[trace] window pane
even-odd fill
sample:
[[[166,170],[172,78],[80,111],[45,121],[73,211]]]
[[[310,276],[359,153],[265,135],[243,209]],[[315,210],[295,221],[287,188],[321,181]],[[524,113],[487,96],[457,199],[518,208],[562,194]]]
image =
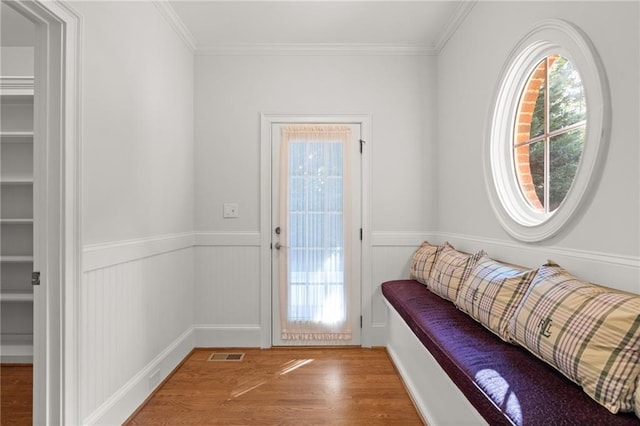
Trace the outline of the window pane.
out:
[[[290,321],[317,321],[328,322],[343,321],[346,316],[344,298],[344,271],[343,172],[343,144],[336,142],[297,142],[290,142],[289,165],[289,202],[288,219],[290,232],[288,238],[289,251],[288,268],[289,287],[287,316]]]
[[[524,94],[525,98],[521,105],[521,109],[530,109],[530,105],[535,102],[530,123],[529,139],[532,139],[544,133],[544,119],[545,109],[544,107],[545,99],[546,61],[542,60],[536,67],[529,78],[527,85],[527,89]]]
[[[545,204],[544,189],[544,159],[545,155],[544,150],[544,141],[540,141],[529,145],[529,156],[531,175],[538,200],[543,208]]]
[[[563,57],[559,56],[550,57],[550,62],[553,61],[549,71],[550,121],[550,131],[558,130],[577,123],[586,119],[586,106],[584,90],[581,78],[578,72],[570,61]]]
[[[582,152],[585,135],[584,127],[559,135],[551,139],[550,144],[550,176],[549,211],[553,211],[559,207],[569,190],[576,174]]]

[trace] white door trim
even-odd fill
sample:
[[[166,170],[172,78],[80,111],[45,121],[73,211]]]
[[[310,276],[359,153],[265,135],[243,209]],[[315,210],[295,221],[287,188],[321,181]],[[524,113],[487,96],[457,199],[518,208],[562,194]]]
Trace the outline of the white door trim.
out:
[[[360,344],[364,347],[371,347],[371,307],[372,293],[370,284],[371,280],[370,241],[370,186],[371,116],[367,114],[355,115],[312,115],[282,114],[261,114],[261,136],[260,140],[261,162],[260,178],[261,182],[260,212],[261,246],[261,293],[260,306],[261,348],[268,348],[272,346],[271,332],[272,328],[271,307],[272,303],[271,270],[271,225],[272,221],[271,204],[271,175],[272,171],[271,134],[272,124],[285,122],[292,123],[347,123],[360,124],[361,130],[361,138],[367,143],[363,144],[362,163],[362,224],[363,230],[361,274],[361,313],[363,317],[363,325]]]
[[[38,116],[35,130],[36,142],[41,146],[35,160],[36,186],[34,196],[37,200],[34,213],[38,219],[35,232],[34,269],[42,272],[42,284],[34,289],[34,369],[33,424],[79,424],[78,412],[79,310],[79,288],[81,273],[81,223],[80,65],[80,42],[81,18],[65,3],[58,1],[45,2],[30,0],[18,0],[11,5],[36,24],[34,113]]]

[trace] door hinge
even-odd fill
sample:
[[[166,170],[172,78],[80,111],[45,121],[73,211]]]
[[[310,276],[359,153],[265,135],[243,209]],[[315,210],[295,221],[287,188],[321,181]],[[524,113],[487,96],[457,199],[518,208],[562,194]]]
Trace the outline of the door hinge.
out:
[[[362,242],[363,238],[363,230],[364,229],[360,228],[360,239]]]
[[[366,142],[363,140],[361,139],[359,140],[360,144],[360,152],[362,155],[363,151],[363,146]]]
[[[40,272],[34,271],[33,273],[32,271],[31,284],[34,285],[40,285]]]
[[[361,330],[363,326],[363,318],[364,317],[360,316],[360,326]]]

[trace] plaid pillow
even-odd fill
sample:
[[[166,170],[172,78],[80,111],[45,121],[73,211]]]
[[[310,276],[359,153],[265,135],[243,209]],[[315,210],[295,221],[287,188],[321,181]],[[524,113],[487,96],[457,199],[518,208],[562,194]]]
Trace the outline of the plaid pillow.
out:
[[[635,402],[634,400],[635,412],[636,416],[640,418],[640,375],[637,380],[635,395]]]
[[[435,246],[428,243],[428,241],[424,241],[420,247],[413,254],[410,266],[410,279],[414,279],[423,284],[426,284],[436,259],[438,252],[445,246]]]
[[[481,256],[485,254],[484,250],[472,256],[468,254],[457,251],[451,245],[446,244],[438,254],[431,273],[427,282],[427,286],[431,291],[448,300],[455,302],[460,284],[466,277],[473,266]]]
[[[509,322],[535,275],[536,270],[528,270],[518,269],[498,262],[483,255],[478,261],[466,280],[460,286],[456,300],[457,307],[467,313],[505,341],[509,341],[508,330]]]
[[[621,292],[581,281],[574,277],[558,265],[552,263],[541,267],[509,325],[509,335],[515,341],[580,385],[589,396],[613,413],[633,410],[633,397],[635,382],[640,372],[640,296]]]

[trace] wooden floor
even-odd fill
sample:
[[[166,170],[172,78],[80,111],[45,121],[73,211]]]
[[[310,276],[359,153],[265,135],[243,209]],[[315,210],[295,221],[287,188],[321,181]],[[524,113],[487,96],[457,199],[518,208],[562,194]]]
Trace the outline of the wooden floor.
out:
[[[196,349],[175,372],[128,421],[128,425],[176,425],[180,424],[219,425],[323,424],[332,425],[423,425],[385,349],[352,348],[277,348],[265,350],[255,349]],[[243,361],[208,361],[213,352],[245,352]]]
[[[33,372],[32,365],[2,364],[0,367],[0,425],[32,425],[32,400]]]

